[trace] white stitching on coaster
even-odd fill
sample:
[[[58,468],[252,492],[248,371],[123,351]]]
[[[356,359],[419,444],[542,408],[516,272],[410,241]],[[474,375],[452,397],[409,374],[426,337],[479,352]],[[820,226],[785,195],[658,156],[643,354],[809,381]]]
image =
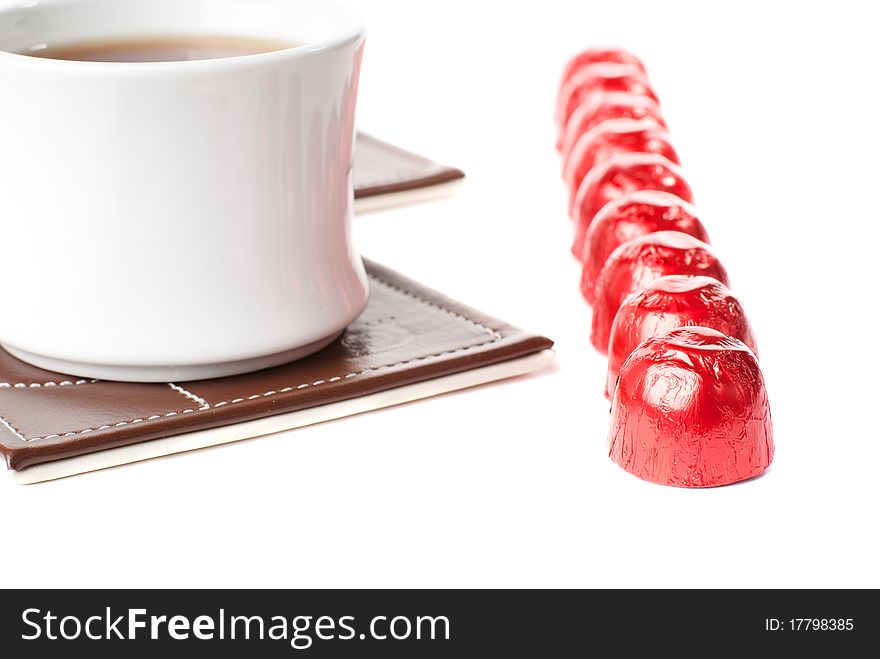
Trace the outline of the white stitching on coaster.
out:
[[[199,404],[199,409],[202,410],[210,408],[210,405],[202,398],[185,389],[174,383],[168,383],[168,386],[175,391],[183,395],[189,399]]]
[[[73,381],[67,380],[56,382],[52,381],[40,383],[21,383],[23,382],[16,383],[0,382],[0,389],[7,388],[34,388],[53,387],[57,386],[61,387],[88,384],[99,382],[99,380],[95,379],[88,380],[84,379]]]
[[[463,321],[488,334],[491,338],[486,341],[453,350],[445,351],[394,363],[371,367],[357,372],[349,373],[344,376],[335,376],[326,380],[318,380],[314,382],[301,384],[290,387],[286,387],[278,391],[271,391],[243,398],[238,398],[213,404],[213,408],[221,407],[250,400],[272,396],[290,391],[294,388],[298,390],[319,386],[328,382],[337,382],[343,379],[349,379],[386,368],[396,367],[433,358],[455,354],[470,350],[493,343],[503,338],[501,333],[449,309],[442,307],[411,292],[400,288],[373,275],[368,275],[370,279],[398,293],[402,294]]]
[[[325,380],[318,380],[314,382],[300,384],[293,387],[286,387],[277,391],[271,391],[260,394],[251,395],[246,398],[238,398],[213,404],[213,409],[241,402],[263,398],[291,391],[295,389],[300,390],[318,386],[328,383],[357,377],[367,373],[409,364],[437,357],[456,354],[470,350],[493,343],[502,337],[492,339],[453,350],[441,352],[397,362],[368,368],[342,376],[338,376]]]
[[[0,423],[13,433],[17,438],[23,441],[27,442],[28,440],[7,420],[4,417],[0,416]]]
[[[27,442],[79,435],[85,434],[102,430],[106,430],[111,428],[142,423],[146,421],[176,416],[180,414],[195,413],[197,410],[190,408],[185,410],[153,415],[115,423],[111,425],[104,425],[94,428],[88,428],[81,430],[47,435],[42,437],[28,438],[24,438],[19,434],[18,436]]]
[[[0,422],[23,441],[29,442],[62,437],[74,436],[164,418],[222,407],[229,405],[323,385],[358,377],[367,373],[405,365],[438,357],[457,354],[491,344],[503,338],[501,333],[456,312],[434,303],[406,290],[389,283],[373,275],[369,275],[370,279],[398,293],[409,297],[467,323],[489,335],[488,340],[456,349],[444,351],[402,361],[367,368],[360,371],[318,380],[312,382],[289,386],[280,389],[210,404],[202,398],[173,383],[167,383],[170,388],[200,405],[198,410],[191,408],[124,421],[109,425],[57,434],[52,434],[42,437],[26,438],[4,418],[0,416]]]
[[[433,308],[437,309],[466,322],[479,329],[487,333],[496,340],[503,338],[500,333],[484,325],[451,310],[440,306],[417,295],[409,291],[402,289],[379,278],[373,275],[369,275],[369,278],[390,289],[407,296]]]

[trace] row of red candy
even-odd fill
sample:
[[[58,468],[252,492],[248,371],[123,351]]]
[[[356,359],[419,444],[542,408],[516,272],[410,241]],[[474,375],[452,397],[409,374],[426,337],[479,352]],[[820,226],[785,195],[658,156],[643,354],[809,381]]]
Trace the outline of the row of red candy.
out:
[[[742,306],[728,288],[728,274],[709,247],[707,233],[694,208],[692,191],[683,176],[658,101],[641,61],[626,51],[592,49],[579,54],[566,66],[558,98],[557,121],[560,130],[557,146],[564,160],[564,178],[570,190],[570,215],[577,225],[572,252],[584,264],[580,291],[593,308],[592,344],[610,357],[605,393],[611,400],[610,457],[623,468],[645,480],[673,486],[704,487],[724,485],[757,476],[771,464],[774,451],[769,405],[752,332]]]

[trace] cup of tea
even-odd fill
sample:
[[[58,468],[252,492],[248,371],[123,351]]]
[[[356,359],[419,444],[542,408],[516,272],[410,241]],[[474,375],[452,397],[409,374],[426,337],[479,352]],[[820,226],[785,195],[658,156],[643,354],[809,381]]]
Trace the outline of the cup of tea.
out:
[[[365,31],[361,20],[349,10],[325,0],[44,0],[0,6],[0,238],[4,247],[0,283],[0,344],[13,355],[36,366],[82,377],[136,381],[169,381],[219,377],[277,365],[311,354],[333,341],[363,310],[368,296],[367,277],[349,234],[353,203],[352,164],[356,96]]]

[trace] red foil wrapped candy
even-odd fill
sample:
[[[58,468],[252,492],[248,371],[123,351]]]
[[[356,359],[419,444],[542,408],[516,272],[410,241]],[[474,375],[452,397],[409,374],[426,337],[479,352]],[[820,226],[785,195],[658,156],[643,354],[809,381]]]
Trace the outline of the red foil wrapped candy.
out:
[[[605,92],[620,92],[647,97],[657,101],[657,96],[644,72],[632,65],[612,63],[597,63],[582,69],[566,82],[559,94],[557,101],[556,118],[561,131],[565,129],[571,117],[577,108],[586,102],[595,94]]]
[[[639,291],[627,297],[617,313],[611,328],[606,395],[610,399],[614,391],[621,366],[626,359],[642,342],[675,328],[685,326],[699,326],[717,330],[727,336],[740,340],[757,356],[757,347],[751,327],[741,303],[726,286],[714,278],[702,276],[668,275],[655,280]]]
[[[687,234],[674,231],[661,231],[644,236],[623,244],[614,251],[605,264],[598,279],[593,313],[591,341],[594,347],[605,355],[608,350],[611,327],[617,313],[627,296],[645,287],[659,277],[672,274],[709,276],[728,286],[728,275],[707,244]]]
[[[693,193],[683,177],[680,167],[662,155],[647,153],[618,153],[591,170],[581,182],[574,202],[573,213],[577,224],[572,252],[579,260],[583,260],[586,235],[591,222],[600,209],[608,203],[636,190],[657,190],[667,192],[677,196],[687,202],[693,203]]]
[[[657,127],[662,128],[666,127],[659,104],[650,97],[628,93],[606,92],[593,95],[573,112],[558,140],[557,147],[566,163],[569,160],[578,141],[583,135],[606,122],[617,119],[630,119],[651,122]]]
[[[565,162],[563,177],[571,192],[570,207],[573,207],[575,197],[578,189],[585,176],[598,164],[621,152],[658,153],[674,163],[679,164],[679,158],[671,144],[669,134],[652,119],[624,119],[608,119],[595,126],[578,139]]]
[[[565,67],[560,85],[560,91],[570,79],[577,73],[588,66],[599,63],[614,63],[631,65],[645,73],[645,67],[641,60],[634,55],[624,50],[608,48],[594,48],[580,52],[569,60]]]
[[[704,242],[709,243],[706,231],[696,214],[696,210],[693,205],[674,195],[664,192],[652,190],[640,190],[628,194],[615,201],[610,202],[602,208],[591,223],[586,235],[581,285],[581,290],[585,298],[590,304],[594,303],[596,282],[603,266],[615,249],[625,242],[658,231],[677,231],[688,234]]]
[[[686,327],[675,329],[651,339],[640,345],[623,364],[612,402],[609,455],[620,467],[642,479],[659,484],[683,487],[710,487],[726,485],[753,477],[763,472],[772,462],[774,451],[771,417],[764,380],[755,356],[743,342],[709,328]]]

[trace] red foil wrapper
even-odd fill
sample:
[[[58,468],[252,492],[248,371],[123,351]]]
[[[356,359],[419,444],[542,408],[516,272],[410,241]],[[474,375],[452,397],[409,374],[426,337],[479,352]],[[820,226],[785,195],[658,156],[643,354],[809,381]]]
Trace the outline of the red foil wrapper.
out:
[[[606,397],[611,398],[614,391],[621,366],[626,359],[642,342],[676,328],[684,326],[698,326],[714,329],[727,336],[740,340],[757,356],[757,347],[751,327],[741,303],[726,286],[714,278],[702,276],[668,275],[655,280],[639,291],[627,297],[617,313],[612,326],[609,347],[608,373],[606,384]]]
[[[605,355],[608,351],[611,327],[617,313],[627,296],[645,287],[659,277],[672,274],[709,276],[728,286],[728,275],[707,244],[687,234],[674,231],[661,231],[624,243],[613,252],[603,267],[597,282],[593,313],[591,341],[595,348]]]
[[[572,252],[578,260],[583,260],[586,235],[593,218],[605,204],[618,199],[629,193],[640,190],[658,190],[673,194],[688,202],[693,203],[693,194],[678,165],[659,154],[643,153],[618,153],[598,165],[587,174],[578,189],[573,208],[573,215],[577,223]]]
[[[574,111],[559,138],[557,146],[566,164],[571,157],[575,146],[580,138],[593,129],[611,120],[622,119],[642,120],[652,122],[656,128],[664,129],[666,127],[659,104],[651,97],[619,92],[605,92],[592,95]],[[664,135],[665,141],[669,143],[668,135]],[[632,152],[638,149],[627,149]]]
[[[652,119],[625,119],[608,119],[595,126],[578,139],[565,162],[563,177],[571,193],[570,202],[570,211],[573,206],[578,188],[588,172],[598,164],[621,152],[657,153],[680,165],[678,156],[671,144],[668,132]]]
[[[646,69],[640,59],[625,50],[605,48],[595,48],[582,51],[568,61],[564,70],[560,86],[560,91],[574,75],[590,65],[601,63],[615,63],[632,65],[644,73]]]
[[[675,329],[651,339],[640,345],[623,364],[612,404],[609,455],[623,469],[642,479],[659,484],[682,487],[710,487],[726,485],[754,477],[768,468],[774,456],[771,416],[764,380],[755,356],[744,343],[709,328],[689,327]]]
[[[644,72],[632,65],[611,63],[598,63],[587,67],[576,73],[561,89],[557,101],[556,118],[561,131],[565,130],[571,117],[578,107],[590,100],[591,96],[605,92],[621,92],[650,98],[657,102],[657,96]]]
[[[664,192],[652,190],[640,190],[626,195],[605,205],[597,214],[587,231],[581,283],[581,293],[590,304],[594,303],[596,282],[603,266],[615,249],[627,241],[658,231],[677,231],[688,234],[704,242],[709,243],[706,231],[697,216],[693,205],[674,195]]]

